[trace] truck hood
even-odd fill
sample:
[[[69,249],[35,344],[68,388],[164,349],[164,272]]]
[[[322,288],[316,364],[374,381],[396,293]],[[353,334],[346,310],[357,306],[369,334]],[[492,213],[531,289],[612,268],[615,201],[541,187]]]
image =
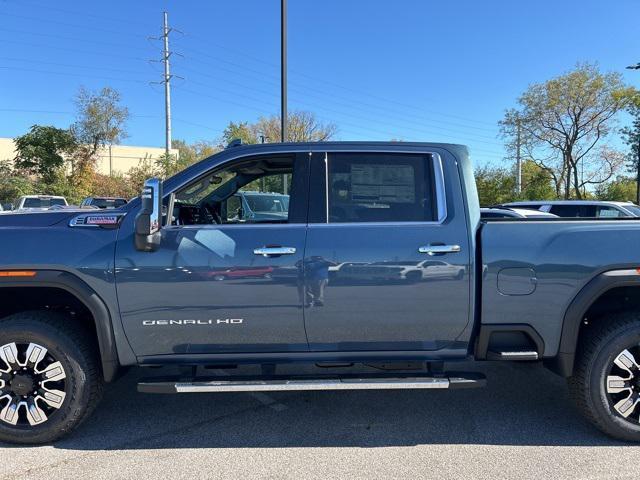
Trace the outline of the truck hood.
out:
[[[68,221],[75,216],[81,213],[89,213],[86,209],[80,209],[76,210],[52,211],[11,212],[0,212],[0,227],[42,227],[54,225],[64,221]]]

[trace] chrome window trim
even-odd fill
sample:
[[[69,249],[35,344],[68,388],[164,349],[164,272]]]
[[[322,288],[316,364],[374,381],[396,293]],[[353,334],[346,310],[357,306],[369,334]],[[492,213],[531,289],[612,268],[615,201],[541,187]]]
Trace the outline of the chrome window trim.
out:
[[[269,228],[298,227],[305,227],[309,224],[303,223],[236,223],[232,224],[208,224],[186,225],[174,225],[166,226],[161,230],[180,230],[184,229],[189,230],[215,229],[226,228],[233,228],[231,229],[239,228],[254,227]]]
[[[216,170],[223,168],[230,163],[243,158],[250,157],[270,156],[281,154],[295,154],[305,152],[312,153],[324,153],[326,162],[329,153],[370,153],[374,154],[381,153],[393,154],[426,155],[431,156],[433,164],[434,181],[436,192],[437,214],[437,220],[420,222],[342,222],[328,223],[328,190],[325,194],[325,200],[327,212],[326,223],[299,223],[265,224],[253,223],[249,224],[177,225],[166,226],[163,228],[196,228],[230,226],[240,227],[246,225],[270,227],[289,225],[299,225],[320,226],[325,225],[340,226],[367,225],[371,226],[436,225],[441,225],[446,221],[448,214],[446,199],[446,188],[444,176],[444,168],[441,155],[433,151],[421,151],[417,148],[388,148],[362,149],[357,146],[348,149],[343,146],[333,146],[328,148],[319,141],[317,146],[313,145],[306,150],[291,148],[276,149],[265,152],[247,154],[246,152],[232,156],[201,174],[178,185],[171,190],[172,193]],[[325,177],[328,176],[327,162],[325,164]],[[326,185],[326,191],[329,187],[327,178]],[[164,192],[164,197],[168,196],[168,192]]]
[[[328,157],[328,152],[325,152],[324,161],[325,169],[324,167],[325,177],[325,223],[329,223],[329,205],[328,201],[329,197],[329,175],[328,168],[329,170]]]

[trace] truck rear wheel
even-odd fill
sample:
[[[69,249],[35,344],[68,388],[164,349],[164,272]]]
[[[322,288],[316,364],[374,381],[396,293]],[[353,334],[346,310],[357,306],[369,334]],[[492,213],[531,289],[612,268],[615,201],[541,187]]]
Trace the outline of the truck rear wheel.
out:
[[[74,429],[88,416],[98,403],[102,392],[102,380],[94,347],[82,330],[71,324],[68,317],[48,311],[34,311],[15,314],[0,320],[0,441],[27,444],[47,443],[56,440]]]
[[[608,319],[604,319],[585,333],[580,342],[573,376],[568,381],[570,393],[579,408],[590,422],[605,433],[615,438],[630,441],[640,441],[640,315],[636,313],[624,313]]]

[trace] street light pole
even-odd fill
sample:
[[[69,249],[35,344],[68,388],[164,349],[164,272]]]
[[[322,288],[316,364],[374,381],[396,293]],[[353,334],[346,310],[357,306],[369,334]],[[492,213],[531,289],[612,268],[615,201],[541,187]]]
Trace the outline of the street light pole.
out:
[[[287,0],[281,0],[281,142],[284,142],[288,140],[288,129],[287,106]]]

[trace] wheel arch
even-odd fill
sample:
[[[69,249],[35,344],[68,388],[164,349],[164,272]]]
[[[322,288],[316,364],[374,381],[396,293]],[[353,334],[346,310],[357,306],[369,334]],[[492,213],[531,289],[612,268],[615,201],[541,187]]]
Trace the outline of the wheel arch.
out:
[[[611,270],[601,273],[589,281],[576,295],[565,312],[557,356],[546,360],[545,365],[553,371],[565,377],[573,375],[576,354],[582,326],[586,317],[589,313],[597,313],[599,306],[607,305],[608,295],[628,289],[640,289],[640,269],[632,268]],[[635,308],[640,308],[640,302],[635,302]]]
[[[111,316],[105,303],[93,289],[78,277],[68,272],[52,270],[36,270],[36,275],[29,277],[7,277],[0,279],[0,289],[9,288],[44,288],[57,289],[65,291],[86,308],[93,319],[104,380],[109,382],[115,379],[120,369],[120,364],[117,351]]]

